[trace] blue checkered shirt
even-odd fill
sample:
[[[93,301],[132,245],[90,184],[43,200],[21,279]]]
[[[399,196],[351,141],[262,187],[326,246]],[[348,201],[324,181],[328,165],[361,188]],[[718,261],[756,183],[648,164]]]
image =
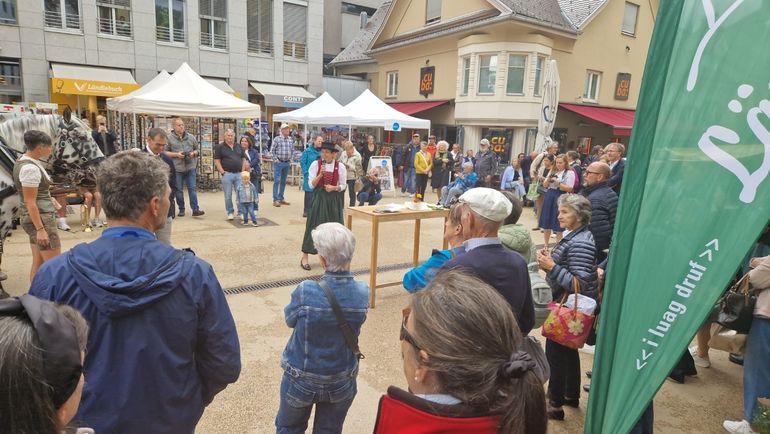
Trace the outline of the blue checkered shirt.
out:
[[[274,160],[290,161],[292,157],[294,149],[294,140],[292,136],[287,137],[281,136],[283,135],[278,135],[273,139],[271,152]]]

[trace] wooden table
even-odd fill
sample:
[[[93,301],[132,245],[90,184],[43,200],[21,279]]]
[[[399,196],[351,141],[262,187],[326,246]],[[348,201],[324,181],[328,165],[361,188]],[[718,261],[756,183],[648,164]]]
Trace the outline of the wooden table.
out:
[[[346,208],[346,217],[347,227],[352,230],[352,223],[354,217],[370,221],[372,225],[372,231],[370,267],[370,307],[375,308],[375,301],[376,289],[392,286],[401,285],[402,281],[377,284],[377,273],[379,230],[379,222],[389,222],[411,220],[415,220],[414,233],[413,260],[414,267],[419,265],[419,258],[421,219],[442,218],[446,221],[449,214],[449,209],[417,211],[406,209],[393,213],[375,213],[374,210],[383,206],[375,205],[358,207]],[[448,249],[448,241],[443,239],[443,249]]]

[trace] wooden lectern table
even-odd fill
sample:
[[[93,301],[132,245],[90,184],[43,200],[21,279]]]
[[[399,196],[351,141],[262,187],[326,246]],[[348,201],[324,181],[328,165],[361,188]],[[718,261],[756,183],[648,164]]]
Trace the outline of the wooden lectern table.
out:
[[[402,281],[377,284],[379,226],[380,222],[389,222],[411,220],[415,220],[414,233],[413,262],[414,266],[419,265],[420,233],[422,219],[440,218],[447,219],[449,214],[449,209],[417,211],[406,209],[391,213],[378,213],[373,210],[384,207],[379,205],[346,208],[346,226],[352,230],[353,217],[371,221],[372,227],[370,270],[370,307],[375,308],[376,289],[392,286],[401,285]],[[448,242],[443,239],[443,249],[448,249]],[[441,229],[443,234],[444,225]]]

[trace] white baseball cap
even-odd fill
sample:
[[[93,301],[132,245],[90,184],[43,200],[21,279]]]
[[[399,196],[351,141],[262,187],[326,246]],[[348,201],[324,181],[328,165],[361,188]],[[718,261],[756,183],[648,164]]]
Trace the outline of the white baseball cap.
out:
[[[290,126],[286,123],[282,123],[280,127],[280,129],[290,128]]]
[[[500,192],[491,188],[477,187],[469,190],[460,196],[459,202],[467,204],[476,214],[495,222],[502,222],[509,216],[512,211],[512,203]]]

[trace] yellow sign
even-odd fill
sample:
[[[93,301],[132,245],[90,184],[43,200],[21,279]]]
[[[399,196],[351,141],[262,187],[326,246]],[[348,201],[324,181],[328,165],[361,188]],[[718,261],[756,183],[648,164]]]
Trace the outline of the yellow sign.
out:
[[[113,97],[121,96],[139,88],[139,84],[106,82],[61,78],[52,78],[52,94],[59,94],[83,95]]]

